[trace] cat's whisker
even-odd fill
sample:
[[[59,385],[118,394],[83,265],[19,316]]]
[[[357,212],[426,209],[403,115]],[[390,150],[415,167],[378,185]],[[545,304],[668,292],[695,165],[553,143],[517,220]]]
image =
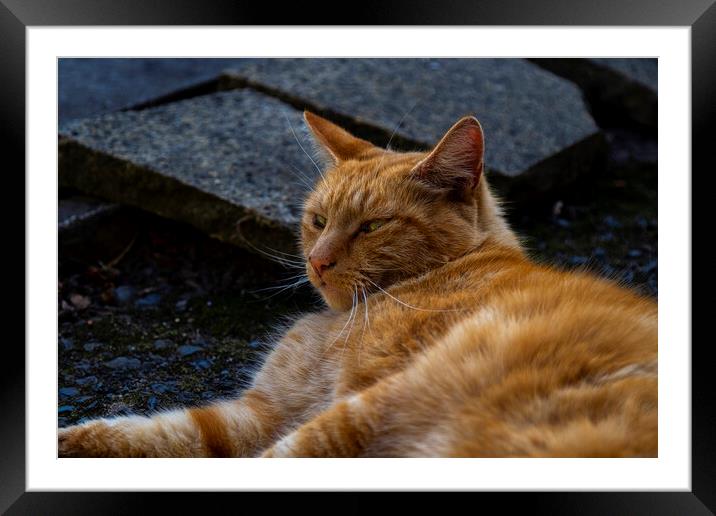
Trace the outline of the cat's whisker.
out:
[[[294,175],[309,191],[313,189],[313,182],[297,167],[294,164],[290,163],[289,164],[295,171]]]
[[[351,321],[354,309],[355,309],[355,298],[354,296],[353,304],[347,320],[343,327],[339,333],[336,337],[326,349],[323,354],[324,354],[329,350],[332,348],[332,347],[338,340],[342,335],[348,325]]]
[[[250,292],[256,293],[275,290],[280,289],[281,291],[296,287],[306,283],[310,280],[304,275],[298,275],[285,279],[291,283],[286,284],[282,284],[274,286],[257,289]]]
[[[306,259],[302,255],[284,252],[273,248],[268,246],[264,246],[265,250],[285,256],[283,257],[278,257],[286,261],[291,261],[305,266],[304,260]]]
[[[417,106],[418,102],[417,100],[410,108],[409,110],[404,113],[397,124],[392,132],[386,145],[386,150],[390,151],[390,145],[398,130],[405,119],[414,109]],[[377,173],[380,169],[386,155],[383,155],[380,160],[373,173]]]
[[[369,278],[365,276],[365,279],[382,292],[390,298],[402,305],[408,308],[420,311],[433,312],[455,312],[464,311],[461,309],[430,309],[417,307],[409,304],[401,300],[389,293]]]
[[[354,325],[357,313],[358,297],[357,291],[357,287],[354,287],[353,294],[352,306],[351,315],[352,321],[348,332],[344,340],[344,344],[340,356],[342,360],[343,356]]]
[[[263,291],[273,290],[277,288],[279,289],[274,293],[262,299],[263,302],[274,297],[288,290],[294,289],[308,282],[308,278],[304,278],[285,286],[270,287],[263,289],[259,289],[252,292],[257,293]]]
[[[249,241],[243,234],[240,228],[241,223],[249,217],[245,217],[237,223],[237,234],[246,246],[258,253],[283,266],[290,269],[305,270],[306,265],[302,259],[300,260],[289,258],[294,256],[298,259],[298,255],[293,255],[270,248],[266,248],[276,253],[284,254],[286,256],[278,256],[256,246]]]
[[[274,249],[270,247],[266,246],[266,250],[267,249],[275,253],[277,253],[286,257],[285,260],[289,260],[293,261],[297,263],[304,264],[305,257],[301,255],[296,254],[288,253]]]
[[[298,262],[287,260],[287,259],[264,252],[261,252],[262,255],[283,266],[289,269],[301,270],[305,270],[305,263]]]
[[[304,148],[296,134],[290,121],[287,115],[284,112],[284,117],[287,122],[291,132],[298,145],[303,152],[309,159],[311,161],[323,180],[326,180],[320,168],[312,157]]]
[[[361,363],[361,357],[364,340],[366,328],[370,328],[368,308],[368,302],[365,288],[361,286],[361,290],[364,301],[364,309],[365,309],[363,330],[361,335],[361,339],[358,351],[358,359],[357,359],[359,367]],[[372,336],[372,330],[370,330],[371,334]]]

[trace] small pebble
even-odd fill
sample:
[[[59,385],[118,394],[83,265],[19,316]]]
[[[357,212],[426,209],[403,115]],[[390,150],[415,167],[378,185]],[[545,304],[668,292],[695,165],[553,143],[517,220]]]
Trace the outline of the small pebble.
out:
[[[141,364],[140,360],[133,358],[128,358],[121,356],[123,357],[118,357],[104,364],[113,369],[135,369],[140,368]]]
[[[618,228],[622,227],[622,224],[617,219],[610,215],[608,215],[603,219],[603,223],[608,227],[613,228]]]
[[[198,369],[206,369],[210,368],[212,364],[209,360],[205,359],[201,359],[193,362],[192,363],[193,366]]]
[[[135,296],[135,289],[130,286],[120,286],[114,289],[114,296],[117,302],[122,305],[127,304],[132,301]]]
[[[156,383],[151,385],[151,387],[152,391],[158,394],[162,394],[166,392],[171,390],[167,385],[160,383]]]
[[[648,274],[652,273],[653,271],[657,269],[658,264],[657,260],[651,260],[644,265],[641,269],[643,273]]]
[[[85,343],[82,348],[86,351],[91,352],[98,348],[102,345],[100,342],[91,342]]]
[[[632,258],[636,258],[641,256],[642,254],[643,253],[639,250],[637,249],[632,249],[628,252],[628,256]]]
[[[156,408],[157,404],[157,398],[153,396],[148,399],[147,404],[148,409],[153,411]]]
[[[158,339],[153,342],[154,349],[159,350],[166,349],[174,346],[174,343],[172,341],[163,339]]]
[[[83,360],[75,364],[75,369],[76,369],[87,372],[91,367],[89,363],[85,360]]]
[[[81,386],[88,385],[92,385],[96,384],[98,380],[96,376],[89,376],[81,378],[80,378],[76,380],[76,383]]]
[[[188,356],[197,352],[203,351],[203,348],[198,346],[190,345],[182,345],[177,349],[178,353],[182,356]]]
[[[564,206],[564,205],[563,201],[559,200],[554,204],[552,211],[552,215],[557,218],[561,213]]]
[[[571,223],[567,220],[562,218],[556,218],[555,220],[555,224],[563,228],[567,228],[571,227]]]
[[[71,387],[64,387],[59,389],[59,393],[61,397],[65,397],[74,396],[78,394],[79,394],[79,390],[77,388]]]
[[[70,301],[75,308],[79,310],[84,310],[90,306],[91,302],[89,298],[85,296],[78,294],[72,294],[70,297]]]
[[[58,408],[58,413],[64,413],[71,412],[76,408],[72,405],[63,405]]]
[[[154,308],[160,303],[161,299],[161,295],[157,293],[151,293],[135,301],[135,306],[139,308]]]
[[[61,340],[60,338],[60,343],[63,349],[63,350],[68,351],[73,349],[74,347],[72,339],[66,338],[62,338]]]

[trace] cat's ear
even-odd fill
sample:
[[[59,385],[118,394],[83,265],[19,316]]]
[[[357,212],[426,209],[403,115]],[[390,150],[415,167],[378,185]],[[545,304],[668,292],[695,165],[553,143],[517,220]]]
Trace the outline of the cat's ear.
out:
[[[446,133],[431,153],[414,167],[411,174],[422,182],[442,191],[455,191],[469,189],[473,189],[478,185],[484,170],[484,137],[482,127],[475,117],[469,116],[461,119]]]
[[[316,140],[327,153],[334,164],[351,159],[354,159],[374,147],[370,142],[363,140],[352,135],[344,129],[329,121],[308,111],[304,111],[304,118]]]

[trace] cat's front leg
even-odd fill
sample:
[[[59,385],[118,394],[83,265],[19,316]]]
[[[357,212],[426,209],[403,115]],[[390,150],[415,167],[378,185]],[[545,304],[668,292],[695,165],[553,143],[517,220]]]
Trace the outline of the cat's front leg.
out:
[[[133,416],[94,420],[58,430],[58,457],[162,457],[173,456],[192,457],[205,456],[199,429],[193,424],[186,411],[175,411],[154,417]]]
[[[273,441],[281,418],[279,413],[267,397],[252,389],[239,400],[228,401],[191,409],[176,410],[158,414],[152,417],[135,416],[93,420],[83,424],[60,429],[58,433],[58,456],[63,457],[239,457],[254,456]]]
[[[266,458],[291,457],[352,457],[365,456],[367,450],[374,443],[381,418],[370,391],[360,395],[356,395],[338,403],[320,415],[306,423],[277,442],[261,455]]]

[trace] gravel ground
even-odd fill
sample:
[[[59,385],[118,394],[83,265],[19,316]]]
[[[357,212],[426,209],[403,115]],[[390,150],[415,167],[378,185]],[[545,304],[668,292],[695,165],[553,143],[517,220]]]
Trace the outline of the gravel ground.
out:
[[[99,416],[146,413],[165,408],[198,404],[204,401],[232,395],[250,379],[257,360],[271,333],[288,316],[311,309],[319,299],[308,289],[279,292],[261,290],[283,283],[291,273],[248,252],[217,242],[187,227],[146,214],[125,210],[122,235],[126,241],[114,249],[102,242],[94,256],[83,247],[80,254],[71,249],[61,253],[59,272],[59,343],[58,413],[60,426]]]

